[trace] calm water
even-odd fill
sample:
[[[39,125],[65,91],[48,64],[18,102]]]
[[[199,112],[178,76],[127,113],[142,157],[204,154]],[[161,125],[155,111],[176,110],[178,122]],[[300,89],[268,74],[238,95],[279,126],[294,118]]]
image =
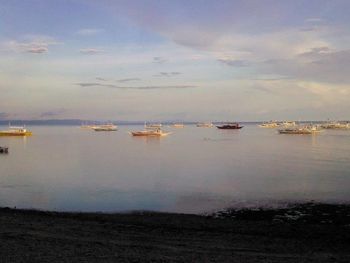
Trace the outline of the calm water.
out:
[[[143,128],[139,126],[120,126],[119,131],[107,133],[90,131],[71,126],[63,127],[50,126],[46,127],[31,127],[34,135],[28,138],[0,137],[0,146],[10,146],[9,155],[0,155],[0,206],[68,211],[110,211],[143,210],[171,211],[193,213],[209,211],[235,205],[270,204],[286,201],[314,200],[332,202],[350,202],[350,131],[325,131],[318,136],[298,135],[278,135],[275,130],[258,128],[254,125],[246,125],[241,131],[224,131],[213,128],[199,128],[187,125],[184,129],[167,128],[175,133],[163,138],[137,138],[129,136],[128,131]]]

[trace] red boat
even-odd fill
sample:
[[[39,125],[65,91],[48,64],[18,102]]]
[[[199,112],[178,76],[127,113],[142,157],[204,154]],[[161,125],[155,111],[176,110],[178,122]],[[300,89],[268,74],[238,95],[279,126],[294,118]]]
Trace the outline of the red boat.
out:
[[[241,126],[237,123],[229,123],[219,126],[215,126],[219,129],[240,129],[244,127],[245,126]]]

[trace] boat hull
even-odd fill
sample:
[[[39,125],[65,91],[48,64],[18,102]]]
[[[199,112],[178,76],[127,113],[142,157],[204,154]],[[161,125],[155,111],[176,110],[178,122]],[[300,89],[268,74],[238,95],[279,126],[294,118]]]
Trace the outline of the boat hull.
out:
[[[0,132],[0,136],[23,136],[21,137],[26,136],[31,136],[32,134],[32,132],[10,132],[2,131],[4,132]]]

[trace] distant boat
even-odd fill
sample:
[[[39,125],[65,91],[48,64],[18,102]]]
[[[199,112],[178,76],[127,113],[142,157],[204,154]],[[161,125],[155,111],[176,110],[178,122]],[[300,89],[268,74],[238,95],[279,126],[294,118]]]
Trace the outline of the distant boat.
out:
[[[215,126],[219,129],[240,129],[244,127],[242,126],[240,126],[239,123],[229,123],[219,126]]]
[[[329,123],[325,123],[321,125],[321,128],[326,129],[350,129],[350,123],[338,122],[327,122]]]
[[[210,128],[214,126],[211,122],[205,122],[203,123],[197,123],[197,125],[195,126],[205,128]]]
[[[279,125],[286,127],[293,127],[297,125],[295,121],[285,121],[283,122]]]
[[[104,124],[102,125],[95,125],[92,129],[95,131],[117,131],[117,126],[113,124]]]
[[[161,137],[166,136],[172,133],[170,132],[164,132],[159,128],[155,128],[157,129],[150,129],[141,131],[137,131],[131,132],[129,133],[133,136],[152,136]]]
[[[11,126],[10,125],[8,130],[4,130],[0,131],[0,136],[31,136],[32,134],[32,132],[27,130],[24,126],[17,127]]]
[[[286,128],[278,130],[279,133],[282,134],[315,134],[320,132],[321,131],[318,126],[313,125],[311,126],[298,127],[290,128]]]
[[[182,123],[174,123],[172,126],[175,128],[184,128],[184,124]]]
[[[145,129],[154,129],[161,128],[162,126],[162,124],[160,123],[153,123],[149,124],[145,123],[144,125]]]
[[[276,128],[280,126],[280,124],[278,122],[274,121],[268,121],[270,122],[265,122],[259,125],[259,127],[264,128]]]

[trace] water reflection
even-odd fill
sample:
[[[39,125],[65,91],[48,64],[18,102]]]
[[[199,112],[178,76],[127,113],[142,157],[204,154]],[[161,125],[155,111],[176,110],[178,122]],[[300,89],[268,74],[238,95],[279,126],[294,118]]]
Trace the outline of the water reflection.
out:
[[[118,132],[105,134],[84,131],[76,127],[33,127],[34,136],[26,138],[0,138],[0,145],[9,145],[11,154],[7,156],[0,156],[0,206],[11,206],[50,209],[84,211],[116,211],[141,209],[197,213],[233,205],[250,205],[258,203],[275,203],[291,200],[350,201],[350,179],[348,175],[350,168],[350,132],[342,131],[326,131],[316,136],[306,136],[280,135],[273,130],[267,130],[248,125],[238,132],[225,132],[215,129],[202,129],[192,126],[187,126],[164,138],[154,137],[132,137],[126,132],[135,127],[120,126]]]

